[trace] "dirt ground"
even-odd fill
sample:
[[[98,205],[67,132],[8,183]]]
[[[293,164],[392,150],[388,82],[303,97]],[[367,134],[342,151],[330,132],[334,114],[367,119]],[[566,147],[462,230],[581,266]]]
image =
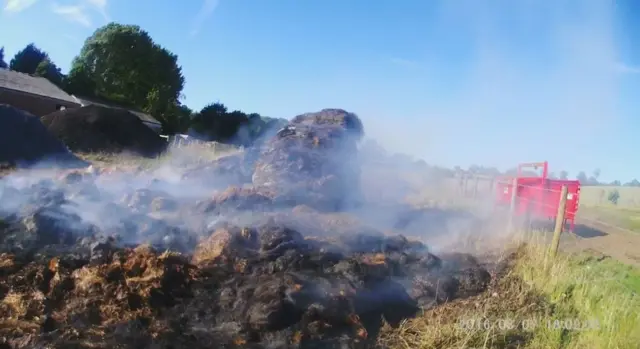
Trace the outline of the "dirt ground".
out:
[[[640,266],[640,252],[637,247],[640,246],[640,234],[618,228],[612,225],[593,222],[586,217],[581,220],[579,220],[574,234],[565,234],[562,240],[562,248],[568,251],[586,251],[609,256],[626,264]]]

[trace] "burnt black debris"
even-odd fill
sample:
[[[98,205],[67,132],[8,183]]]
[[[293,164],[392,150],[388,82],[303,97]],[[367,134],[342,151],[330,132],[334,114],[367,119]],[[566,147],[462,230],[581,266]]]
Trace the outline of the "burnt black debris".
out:
[[[233,177],[234,184],[222,189],[216,187],[196,199],[177,195],[182,187],[205,178],[187,176],[177,183],[123,177],[116,189],[105,190],[110,177],[77,172],[35,180],[19,173],[0,182],[0,345],[9,348],[270,348],[373,348],[383,323],[394,327],[424,309],[484,291],[491,277],[475,257],[464,254],[433,255],[424,244],[401,235],[380,232],[345,212],[324,212],[339,210],[345,203],[339,191],[355,192],[358,184],[353,172],[343,173],[345,157],[335,158],[332,152],[354,152],[355,140],[362,135],[362,126],[356,116],[338,109],[296,117],[280,135],[265,143],[254,172],[254,183],[247,186],[248,176]],[[230,170],[239,158],[228,158],[214,166]],[[309,167],[296,167],[299,162],[311,161]],[[412,219],[400,216],[399,227]]]

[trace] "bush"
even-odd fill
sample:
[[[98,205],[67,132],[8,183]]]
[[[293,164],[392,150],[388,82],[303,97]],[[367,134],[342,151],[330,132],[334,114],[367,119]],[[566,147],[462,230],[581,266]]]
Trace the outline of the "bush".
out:
[[[615,205],[617,205],[620,197],[619,191],[616,189],[612,190],[614,191],[609,192],[608,199],[609,201]]]

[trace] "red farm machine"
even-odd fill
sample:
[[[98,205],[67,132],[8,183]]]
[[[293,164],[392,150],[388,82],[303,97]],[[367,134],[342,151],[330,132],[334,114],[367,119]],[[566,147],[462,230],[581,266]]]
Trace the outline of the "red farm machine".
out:
[[[548,177],[548,161],[537,163],[523,163],[518,166],[516,177],[500,177],[496,183],[496,204],[508,207],[515,198],[514,214],[520,216],[527,216],[531,219],[540,220],[555,220],[558,212],[562,187],[567,185],[567,197],[564,224],[570,223],[570,230],[573,231],[575,224],[575,218],[578,207],[580,191],[580,181],[574,180],[552,179]],[[522,171],[527,168],[537,170],[541,169],[541,175],[532,174],[528,171]]]

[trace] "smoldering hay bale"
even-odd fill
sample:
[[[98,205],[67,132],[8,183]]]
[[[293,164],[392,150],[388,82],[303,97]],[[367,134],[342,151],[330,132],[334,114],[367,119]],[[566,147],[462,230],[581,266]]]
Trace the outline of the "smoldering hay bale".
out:
[[[355,114],[339,109],[325,109],[315,113],[308,113],[297,116],[271,139],[264,144],[257,160],[252,178],[253,184],[258,187],[269,188],[279,194],[280,200],[310,205],[318,209],[338,210],[356,201],[359,194],[359,168],[357,158],[357,142],[364,133],[361,121]]]
[[[315,112],[302,114],[295,117],[291,120],[291,124],[302,125],[333,125],[340,126],[358,140],[364,136],[364,128],[362,122],[356,114],[348,112],[342,109],[324,109],[319,112]]]
[[[93,152],[120,153],[126,151],[149,157],[157,156],[165,150],[167,143],[157,133],[146,126],[140,118],[127,110],[96,105],[90,105],[81,108],[67,109],[43,116],[41,120],[51,133],[60,139],[74,152]]]
[[[49,132],[45,126],[40,122],[39,118],[24,111],[8,105],[0,104],[0,164],[16,165],[25,164],[30,165],[42,160],[52,160],[60,164],[72,167],[80,167],[88,165],[73,155],[62,142]]]

